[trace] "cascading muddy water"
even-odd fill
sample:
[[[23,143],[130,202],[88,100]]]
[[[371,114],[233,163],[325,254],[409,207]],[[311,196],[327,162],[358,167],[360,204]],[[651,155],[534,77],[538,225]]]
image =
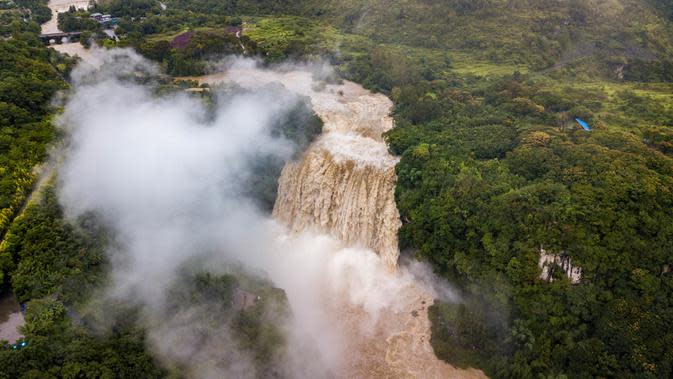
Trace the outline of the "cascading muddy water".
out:
[[[229,70],[226,78],[246,87],[258,87],[273,82],[279,82],[292,91],[310,98],[314,110],[324,122],[323,133],[298,160],[288,163],[283,170],[279,183],[278,197],[273,212],[273,216],[296,232],[311,230],[326,233],[349,245],[357,245],[369,248],[377,252],[390,268],[396,267],[399,252],[397,246],[397,231],[400,225],[399,217],[394,198],[396,158],[390,155],[381,134],[393,127],[393,121],[389,114],[393,104],[385,95],[371,93],[355,83],[347,82],[340,85],[326,85],[318,91],[310,71],[271,72],[259,70],[252,67],[236,67]],[[202,82],[217,82],[225,79],[225,75],[212,75],[199,78]]]
[[[212,84],[229,80],[249,88],[259,87],[272,82],[279,82],[292,91],[310,98],[313,108],[324,122],[323,133],[298,160],[289,162],[282,171],[277,199],[273,212],[274,217],[295,232],[315,231],[329,234],[348,246],[358,246],[371,249],[378,254],[378,259],[366,250],[341,252],[329,269],[325,280],[342,288],[342,297],[329,290],[324,293],[322,301],[324,323],[340,334],[345,354],[343,366],[338,370],[339,377],[364,378],[380,377],[447,378],[483,378],[483,372],[474,369],[459,370],[437,359],[430,344],[430,326],[427,311],[437,293],[430,283],[419,283],[410,266],[394,273],[398,261],[397,234],[400,222],[394,199],[396,158],[389,153],[381,135],[394,125],[389,114],[393,103],[382,94],[374,94],[351,82],[335,85],[316,84],[308,70],[276,71],[261,70],[248,63],[231,66],[226,73],[193,78],[202,83]],[[370,308],[362,293],[367,291],[384,293],[396,300]],[[297,301],[292,290],[286,289],[291,302]],[[360,270],[352,265],[367,265],[366,270]],[[385,266],[388,273],[379,272]],[[340,275],[351,278],[333,278]]]
[[[353,91],[343,92],[344,101],[328,108],[316,105],[316,112],[325,122],[325,132],[299,160],[287,164],[283,170],[279,183],[278,197],[272,215],[296,232],[314,229],[327,233],[350,245],[361,245],[372,249],[379,254],[389,268],[395,268],[399,254],[397,247],[397,233],[400,223],[394,197],[396,159],[388,154],[386,145],[380,138],[380,132],[389,129],[393,122],[387,114],[392,104],[385,97],[361,93],[355,87]],[[358,112],[352,107],[364,104],[371,106]],[[375,117],[370,119],[361,117],[369,112]],[[362,102],[368,96],[370,101]]]
[[[372,249],[378,253],[388,267],[394,268],[398,257],[396,232],[398,220],[398,215],[394,204],[393,191],[395,182],[394,168],[365,165],[349,160],[341,160],[331,152],[328,143],[336,138],[325,138],[321,143],[314,145],[301,160],[286,165],[279,181],[279,194],[273,213],[274,217],[297,232],[316,228],[327,233],[348,244],[361,244]]]

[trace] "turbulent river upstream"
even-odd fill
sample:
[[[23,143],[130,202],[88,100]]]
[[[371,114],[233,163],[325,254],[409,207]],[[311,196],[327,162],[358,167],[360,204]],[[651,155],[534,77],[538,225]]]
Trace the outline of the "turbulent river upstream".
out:
[[[49,0],[48,5],[52,12],[52,18],[41,26],[41,30],[42,34],[58,33],[62,31],[58,27],[58,13],[67,12],[70,7],[73,6],[78,9],[87,9],[89,5],[89,1],[85,0]],[[81,43],[65,41],[62,43],[55,43],[50,46],[59,52],[73,56],[79,56],[86,63],[96,67],[100,65],[101,61],[91,51],[84,48]]]

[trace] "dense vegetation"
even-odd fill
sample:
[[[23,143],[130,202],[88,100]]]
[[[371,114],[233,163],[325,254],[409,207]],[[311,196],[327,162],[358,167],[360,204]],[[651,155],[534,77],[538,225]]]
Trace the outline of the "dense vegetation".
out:
[[[74,301],[87,291],[96,281],[103,254],[101,247],[104,243],[105,236],[94,227],[92,220],[85,220],[76,228],[64,220],[52,186],[42,193],[43,198],[36,204],[27,208],[25,212],[15,221],[4,239],[0,253],[0,269],[8,275],[13,290],[21,303],[55,294],[61,299],[68,301]]]
[[[48,7],[46,2],[42,0],[14,0],[13,2],[18,9],[27,10],[30,12],[26,16],[28,17],[38,24],[41,24],[51,19],[52,16],[51,11]]]
[[[26,305],[26,324],[22,329],[29,346],[18,350],[0,350],[1,377],[29,376],[40,377],[156,377],[166,375],[146,349],[145,334],[132,306],[124,312],[128,305],[119,304],[114,307],[112,323],[114,327],[101,333],[96,327],[100,316],[83,313],[82,305],[93,290],[101,286],[107,276],[103,251],[110,238],[96,220],[95,215],[89,215],[73,224],[64,220],[52,186],[36,195],[36,200],[15,220],[0,246],[0,278],[3,292],[11,287],[20,302]],[[7,175],[5,187],[15,190],[17,179],[14,171],[24,170],[22,186],[10,205],[4,225],[8,225],[23,203],[33,184],[32,166],[45,159],[46,145],[54,139],[55,131],[51,123],[49,103],[56,90],[66,88],[65,80],[71,62],[44,47],[36,37],[39,29],[35,24],[16,24],[17,17],[7,17],[3,27],[13,38],[0,42],[4,52],[0,62],[3,72],[3,122],[4,147],[2,157],[11,169],[1,171]],[[278,318],[284,311],[284,294],[264,283],[246,278],[242,284],[265,300],[250,308],[232,308],[232,299],[217,296],[217,285],[229,279],[200,274],[195,277],[197,288],[185,287],[175,288],[174,299],[197,296],[205,294],[209,305],[220,310],[215,314],[227,316],[213,322],[230,322],[242,349],[252,354],[256,365],[269,375],[274,375],[274,363],[284,343],[283,333],[267,319],[272,310]],[[305,148],[320,130],[321,123],[304,100],[300,100],[294,110],[272,127],[271,134],[294,142],[298,151]],[[283,163],[264,157],[251,157],[254,175],[250,179],[250,195],[266,208],[271,206],[275,198],[275,184]],[[200,54],[225,53],[207,43],[222,45],[224,34],[214,35],[196,34],[192,41],[208,41],[199,51],[189,47],[181,54],[201,58]],[[232,92],[206,91],[203,100],[212,104]],[[86,13],[68,12],[61,19],[61,24],[74,20],[86,20]],[[193,300],[173,303],[174,311],[193,305]],[[232,278],[233,290],[238,291],[240,279]],[[239,41],[230,39],[227,43],[239,49]],[[181,371],[178,366],[170,370],[176,375]],[[168,87],[161,90],[171,92],[179,88]],[[3,196],[10,196],[13,191],[2,191]],[[70,29],[77,30],[82,25],[75,25]]]
[[[172,0],[165,11],[149,0],[103,2],[96,10],[120,17],[121,46],[133,46],[175,75],[197,74],[206,70],[208,58],[245,51],[273,63],[286,59],[328,59],[343,76],[390,95],[395,103],[396,128],[386,136],[392,152],[400,155],[396,199],[404,224],[400,232],[400,245],[433,265],[437,271],[461,288],[464,303],[432,306],[433,346],[438,356],[455,365],[479,367],[492,376],[507,378],[560,377],[624,377],[665,378],[673,376],[673,193],[673,69],[673,10],[668,0],[580,0],[318,1],[246,1]],[[112,335],[97,340],[66,317],[68,307],[87,291],[70,283],[94,283],[102,270],[100,251],[85,238],[87,227],[65,224],[48,194],[46,203],[17,220],[6,240],[0,262],[20,299],[28,303],[28,338],[53,342],[17,352],[0,352],[0,361],[22,374],[31,369],[63,376],[68,362],[101,362],[98,353],[113,356],[96,370],[114,367],[118,359],[133,355],[130,375],[149,377],[160,374],[142,348],[143,332],[126,322]],[[44,157],[44,145],[54,134],[47,121],[49,97],[65,84],[58,78],[68,67],[35,40],[36,25],[19,23],[13,13],[0,13],[2,32],[15,38],[0,41],[1,96],[3,141],[2,162],[3,207],[12,218],[31,183],[30,168]],[[541,279],[538,259],[541,250],[569,257],[582,271],[582,280],[575,284],[557,268],[550,281]],[[81,354],[68,349],[80,339],[97,354]],[[579,128],[573,119],[580,116],[593,127],[589,133]],[[234,36],[243,21],[245,29],[240,40]],[[67,259],[57,260],[54,252],[63,250]],[[279,341],[273,333],[259,338]],[[114,341],[130,339],[123,348]]]
[[[673,161],[670,152],[673,101],[670,85],[632,83],[668,80],[670,32],[637,44],[640,57],[629,55],[630,35],[611,36],[610,22],[599,21],[616,15],[598,14],[577,28],[586,38],[607,35],[613,47],[608,55],[600,48],[580,54],[549,49],[517,39],[509,40],[508,33],[521,25],[509,22],[501,36],[489,35],[489,22],[503,23],[488,2],[468,2],[485,5],[478,9],[451,7],[458,16],[457,25],[468,24],[482,29],[460,34],[488,40],[487,45],[459,46],[450,34],[436,42],[450,48],[485,50],[491,57],[484,63],[482,53],[460,51],[443,56],[431,44],[422,49],[408,47],[433,22],[430,14],[415,26],[405,23],[408,33],[394,33],[384,21],[361,33],[388,42],[364,54],[342,58],[344,74],[391,95],[396,104],[397,126],[387,137],[392,151],[403,156],[398,168],[397,202],[404,224],[400,232],[401,248],[411,248],[464,290],[464,305],[440,304],[432,308],[434,346],[438,355],[454,364],[479,366],[492,376],[517,378],[566,375],[577,377],[669,377],[673,369],[673,328],[673,278],[671,274]],[[540,279],[538,260],[541,249],[570,257],[582,270],[581,284],[574,284],[557,269],[553,282]],[[637,22],[627,17],[620,23],[636,30],[645,13],[652,15],[661,31],[670,30],[671,24],[641,3]],[[594,69],[606,63],[603,55],[624,64],[624,76]],[[583,132],[573,120],[581,116],[593,126],[592,132]],[[557,11],[576,11],[556,2],[534,2],[556,6]],[[465,55],[475,63],[473,68],[464,68]],[[363,19],[387,16],[374,11]],[[545,37],[543,29],[529,38]],[[481,17],[479,24],[469,16],[473,14]],[[550,61],[539,61],[538,53]]]
[[[188,315],[190,324],[194,324],[201,341],[199,345],[207,349],[211,346],[217,346],[227,334],[231,333],[231,349],[238,349],[250,355],[257,371],[258,377],[282,377],[281,366],[286,338],[284,331],[280,325],[289,315],[289,309],[284,291],[273,287],[271,283],[244,275],[233,273],[217,275],[201,272],[183,274],[184,276],[169,293],[166,314],[178,316]],[[230,362],[233,357],[227,357],[225,352],[221,352],[217,366],[225,370],[229,364],[234,366],[236,361]],[[195,315],[194,308],[199,310]]]
[[[447,277],[464,284],[466,291],[480,298],[486,309],[510,320],[509,339],[499,339],[501,323],[470,315],[474,310],[451,316],[436,312],[437,319],[458,322],[458,341],[468,350],[478,347],[492,375],[521,377],[578,373],[604,377],[649,374],[658,378],[671,375],[671,349],[666,341],[671,339],[673,279],[666,271],[673,242],[672,213],[673,159],[648,145],[635,131],[619,130],[620,123],[638,128],[627,114],[598,116],[608,99],[592,98],[591,93],[543,89],[508,76],[495,83],[465,92],[431,86],[422,91],[434,93],[453,92],[437,98],[447,99],[432,118],[409,124],[403,117],[417,108],[412,102],[424,100],[400,90],[400,124],[388,137],[393,150],[403,155],[398,170],[398,207],[406,222],[399,233],[403,247],[413,247]],[[563,274],[550,283],[540,280],[537,263],[541,249],[570,256],[582,270],[582,283],[574,286]],[[596,127],[590,132],[584,132],[571,122],[574,116],[586,117]],[[490,327],[497,329],[485,334],[472,334],[474,330]],[[670,125],[671,119],[663,113],[662,125]],[[627,105],[628,92],[617,95]],[[648,121],[640,119],[641,127],[647,128]]]
[[[65,220],[51,184],[34,194],[33,202],[22,210],[34,183],[33,167],[46,159],[46,148],[57,136],[52,121],[54,110],[50,104],[56,92],[67,87],[66,80],[73,61],[45,48],[37,37],[38,24],[21,21],[29,13],[18,10],[0,14],[0,30],[5,38],[0,41],[0,111],[2,175],[2,242],[0,246],[0,291],[12,290],[25,308],[26,324],[21,329],[28,346],[15,350],[0,342],[0,378],[19,377],[114,377],[145,378],[181,375],[181,367],[161,368],[147,349],[146,333],[133,304],[101,304],[100,313],[85,307],[91,293],[105,284],[107,267],[103,252],[112,238],[92,213],[73,222]],[[242,349],[250,354],[261,371],[275,376],[274,363],[285,343],[283,332],[274,324],[286,311],[284,292],[271,288],[268,283],[243,276],[212,277],[208,274],[196,274],[194,287],[181,287],[174,290],[175,299],[182,299],[205,294],[209,305],[227,312],[222,319],[214,321],[231,323]],[[293,141],[302,150],[320,130],[321,124],[305,101],[299,101],[295,110],[271,129],[271,134]],[[267,188],[279,174],[283,162],[270,161],[268,165],[258,165],[251,188],[267,208],[275,197],[275,189]],[[235,292],[242,286],[264,299],[252,307],[238,308],[231,298],[217,297],[217,285],[232,282]],[[78,30],[86,16],[84,12],[65,12],[60,25],[76,22],[68,28]],[[193,300],[172,304],[175,310],[193,305]],[[222,44],[221,36],[210,37],[211,43]],[[165,85],[159,92],[180,89]],[[111,327],[100,329],[103,322]],[[215,52],[207,47],[201,51]],[[275,322],[268,317],[272,311]],[[192,48],[189,54],[198,54]]]
[[[42,199],[28,207],[26,211],[12,226],[0,248],[0,270],[6,274],[20,302],[26,303],[26,325],[22,328],[28,346],[17,350],[0,348],[0,378],[21,377],[39,378],[52,377],[101,377],[148,378],[161,376],[161,372],[145,349],[144,331],[134,326],[134,318],[129,315],[114,320],[114,327],[101,336],[89,327],[86,319],[78,315],[77,307],[103,279],[103,260],[102,247],[107,239],[104,231],[92,217],[85,217],[74,226],[65,221],[51,185],[45,189]]]
[[[170,40],[157,40],[140,45],[138,49],[141,53],[148,57],[164,64],[168,73],[176,76],[199,75],[205,73],[207,66],[204,61],[208,59],[214,60],[218,57],[235,54],[242,54],[244,50],[254,53],[257,47],[246,37],[240,40],[232,33],[221,30],[198,30],[196,31],[187,31],[175,36]]]
[[[199,13],[231,14],[236,15],[245,14],[249,15],[260,14],[269,14],[290,13],[297,12],[304,5],[300,2],[289,0],[266,1],[252,0],[179,0],[171,0],[168,4],[173,7]]]
[[[47,298],[40,300],[35,300],[29,303],[25,315],[27,324],[24,328],[25,339],[29,345],[18,350],[0,349],[0,363],[3,369],[0,373],[0,378],[48,378],[81,377],[156,378],[164,376],[145,350],[143,331],[133,328],[130,323],[124,323],[117,326],[105,335],[96,335],[83,326],[72,323],[72,315],[64,304],[58,300]]]
[[[669,377],[672,371],[673,279],[671,273],[673,159],[670,152],[673,101],[670,85],[651,83],[669,80],[671,25],[661,13],[641,2],[623,1],[623,13],[608,11],[591,2],[534,2],[544,12],[532,14],[542,19],[537,24],[511,23],[512,12],[522,14],[523,2],[503,10],[503,19],[488,1],[435,3],[457,17],[443,27],[432,24],[437,18],[418,2],[401,3],[408,13],[398,19],[387,19],[397,5],[378,10],[376,2],[359,17],[359,26],[351,28],[331,19],[342,31],[320,22],[291,17],[253,19],[246,32],[270,58],[284,58],[299,50],[309,57],[316,52],[333,60],[343,75],[390,94],[396,104],[397,126],[387,137],[392,151],[403,156],[398,169],[398,204],[404,223],[400,236],[402,248],[411,248],[464,290],[464,305],[440,304],[432,308],[434,346],[438,355],[454,364],[478,366],[495,377],[531,377],[567,375],[574,377]],[[552,281],[541,280],[538,260],[541,249],[569,257],[582,271],[582,282],[574,284],[557,269]],[[558,24],[566,26],[576,44],[542,44]],[[472,33],[436,33],[428,38],[427,29],[473,27]],[[656,25],[645,40],[639,30],[647,18]],[[535,41],[511,37],[520,26],[531,28],[526,35]],[[574,122],[576,116],[588,121],[594,129],[586,133]],[[606,38],[610,45],[593,44],[598,38]],[[624,30],[612,27],[617,19]]]
[[[0,271],[6,273],[19,301],[26,304],[26,325],[21,328],[29,346],[17,350],[0,348],[0,378],[21,377],[99,377],[148,378],[165,376],[168,372],[161,368],[147,349],[143,324],[134,305],[121,302],[97,301],[93,307],[84,307],[93,291],[103,285],[106,275],[106,264],[102,250],[110,243],[111,237],[93,214],[86,215],[73,224],[65,221],[51,184],[43,190],[41,201],[32,203],[12,226],[0,249]],[[188,272],[169,293],[166,315],[193,314],[190,310],[196,307],[205,311],[195,313],[203,317],[192,322],[204,328],[203,345],[207,346],[208,336],[218,338],[215,332],[226,325],[230,328],[239,349],[251,355],[257,369],[269,376],[276,375],[276,364],[283,351],[286,336],[277,323],[288,316],[287,301],[283,291],[272,287],[270,283],[244,274],[238,269],[229,274],[215,275],[204,272]],[[252,305],[244,304],[234,295],[243,291],[259,299]],[[184,369],[179,363],[169,369],[170,375],[179,375]]]
[[[73,6],[68,11],[59,13],[57,21],[59,29],[66,32],[81,31],[96,31],[100,29],[100,24],[95,20],[89,17],[89,12],[85,11],[77,11]]]
[[[55,132],[50,120],[50,101],[57,90],[65,88],[66,84],[62,77],[67,74],[71,63],[52,51],[45,49],[37,37],[39,26],[34,23],[22,22],[23,13],[10,12],[0,14],[0,111],[0,236],[4,234],[12,220],[18,212],[34,181],[33,167],[45,159],[47,143],[51,141]]]

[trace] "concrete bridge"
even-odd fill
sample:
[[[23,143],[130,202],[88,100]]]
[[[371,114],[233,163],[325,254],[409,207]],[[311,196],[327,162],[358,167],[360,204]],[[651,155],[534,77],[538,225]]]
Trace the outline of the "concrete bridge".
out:
[[[75,39],[79,39],[81,32],[59,32],[57,33],[52,33],[40,34],[40,38],[44,43],[49,44],[52,39],[58,44]]]

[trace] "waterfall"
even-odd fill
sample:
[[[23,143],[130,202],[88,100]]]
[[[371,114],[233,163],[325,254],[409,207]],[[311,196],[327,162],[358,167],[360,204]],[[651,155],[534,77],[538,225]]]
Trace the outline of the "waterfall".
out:
[[[396,180],[395,167],[397,159],[390,155],[381,134],[394,126],[389,113],[393,104],[385,96],[371,93],[352,83],[345,83],[341,89],[327,87],[321,92],[312,91],[303,94],[311,96],[314,109],[325,123],[323,135],[296,161],[288,163],[283,170],[279,183],[278,197],[273,212],[273,216],[296,232],[312,229],[327,233],[349,245],[359,245],[370,248],[380,255],[388,267],[395,268],[399,254],[397,232],[401,224],[394,197]]]
[[[389,114],[393,104],[385,95],[372,93],[354,83],[316,85],[311,73],[306,71],[272,72],[249,68],[231,68],[226,77],[245,87],[252,88],[278,81],[293,92],[309,97],[315,112],[324,122],[323,133],[304,154],[285,166],[279,180],[278,196],[273,211],[274,218],[286,225],[294,232],[313,230],[328,234],[350,246],[361,246],[374,250],[391,270],[396,267],[399,255],[397,233],[401,224],[394,197],[396,178],[395,169],[398,159],[390,154],[381,134],[393,127],[393,121]],[[198,78],[200,82],[215,83],[224,80],[226,76],[217,74]]]
[[[382,134],[394,126],[390,113],[393,104],[385,95],[371,93],[356,83],[317,85],[309,71],[270,71],[236,66],[225,73],[192,78],[202,83],[215,84],[229,79],[246,88],[259,87],[272,82],[280,83],[293,92],[310,98],[313,109],[324,122],[323,132],[300,157],[285,164],[279,180],[278,196],[273,211],[274,218],[295,233],[311,230],[331,235],[346,246],[360,246],[376,252],[383,264],[369,260],[374,255],[365,251],[356,264],[370,266],[365,279],[381,281],[362,290],[392,289],[387,299],[389,306],[382,312],[368,314],[366,304],[352,304],[347,295],[343,298],[333,297],[324,299],[326,303],[313,305],[326,309],[330,327],[342,332],[346,366],[339,377],[360,378],[384,377],[407,378],[485,378],[483,372],[474,369],[460,370],[436,358],[430,343],[430,323],[427,309],[434,302],[433,291],[424,283],[417,282],[407,267],[396,267],[399,255],[397,233],[401,224],[394,197],[397,158],[390,155]],[[357,270],[347,266],[338,273],[346,275]],[[386,272],[377,272],[379,266]]]

